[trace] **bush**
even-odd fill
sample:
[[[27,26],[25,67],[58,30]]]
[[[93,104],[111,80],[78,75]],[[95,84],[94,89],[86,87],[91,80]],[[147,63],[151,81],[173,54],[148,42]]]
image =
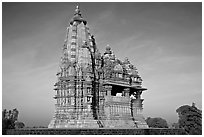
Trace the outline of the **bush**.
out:
[[[25,126],[26,125],[22,122],[16,122],[15,124],[15,128],[24,128]]]
[[[156,128],[168,128],[168,126],[166,120],[161,118],[154,118],[148,117],[146,120],[147,123],[149,127]]]

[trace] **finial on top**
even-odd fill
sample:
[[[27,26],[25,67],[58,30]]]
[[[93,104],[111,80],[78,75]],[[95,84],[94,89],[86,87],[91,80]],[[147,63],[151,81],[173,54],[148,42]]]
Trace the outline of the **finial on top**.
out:
[[[106,46],[106,51],[110,51],[111,49],[111,48],[108,43]]]
[[[80,16],[80,12],[79,7],[77,4],[75,11],[75,14],[79,14]]]
[[[106,50],[104,54],[104,55],[107,54],[111,54],[112,53],[111,48],[108,43],[106,46]]]

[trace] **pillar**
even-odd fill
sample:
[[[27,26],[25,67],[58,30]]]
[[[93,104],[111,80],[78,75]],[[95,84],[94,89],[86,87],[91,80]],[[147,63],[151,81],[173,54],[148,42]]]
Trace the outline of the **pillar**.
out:
[[[111,96],[111,94],[112,86],[108,85],[107,86],[106,84],[105,89],[107,93],[107,96]]]
[[[131,103],[132,103],[131,107],[132,105],[133,117],[139,114],[142,114],[142,111],[143,107],[142,109],[143,103],[142,105],[143,99],[141,99],[141,97],[142,91],[136,91],[134,95],[136,99],[132,99]]]
[[[125,97],[129,97],[130,88],[125,88],[124,91],[124,95]]]

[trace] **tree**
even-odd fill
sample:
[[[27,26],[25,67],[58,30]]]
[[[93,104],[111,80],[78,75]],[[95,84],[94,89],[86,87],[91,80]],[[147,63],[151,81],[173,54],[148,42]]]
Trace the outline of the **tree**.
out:
[[[178,108],[176,111],[178,114],[179,118],[178,123],[179,123],[179,127],[184,129],[188,134],[193,135],[201,135],[202,133],[202,111],[195,107],[195,103],[193,103],[192,106],[186,105],[184,105]]]
[[[17,109],[13,109],[11,112],[11,110],[7,111],[5,108],[2,112],[2,129],[11,129],[15,128],[15,121],[17,121],[18,115],[18,110]]]
[[[6,130],[11,129],[15,129],[16,127],[16,125],[15,124],[19,122],[17,122],[18,118],[18,115],[19,113],[17,109],[9,110],[8,112],[5,108],[2,112],[2,134],[6,134]],[[23,124],[20,125],[22,126],[25,124],[21,125]]]
[[[167,121],[165,119],[159,118],[154,118],[148,117],[146,120],[147,123],[149,127],[154,128],[168,128]]]

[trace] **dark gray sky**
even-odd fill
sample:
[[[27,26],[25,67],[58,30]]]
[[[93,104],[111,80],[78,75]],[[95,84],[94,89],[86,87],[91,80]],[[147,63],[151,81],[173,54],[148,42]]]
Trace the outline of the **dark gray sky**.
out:
[[[91,33],[95,36],[98,48],[103,53],[107,44],[111,46],[117,58],[123,60],[126,56],[136,66],[143,80],[143,84],[148,90],[143,93],[144,103],[144,117],[163,117],[169,122],[176,122],[178,117],[175,111],[180,105],[195,103],[201,110],[202,104],[202,72],[201,68],[202,64],[202,3],[3,3],[2,8],[2,33],[3,37],[2,48],[2,75],[3,73],[2,87],[3,91],[2,96],[2,107],[9,109],[17,108],[20,112],[19,120],[24,122],[28,126],[47,126],[54,115],[54,94],[53,86],[57,79],[55,75],[57,71],[64,41],[67,27],[72,16],[73,16],[76,5],[79,5],[83,16],[87,20]]]

